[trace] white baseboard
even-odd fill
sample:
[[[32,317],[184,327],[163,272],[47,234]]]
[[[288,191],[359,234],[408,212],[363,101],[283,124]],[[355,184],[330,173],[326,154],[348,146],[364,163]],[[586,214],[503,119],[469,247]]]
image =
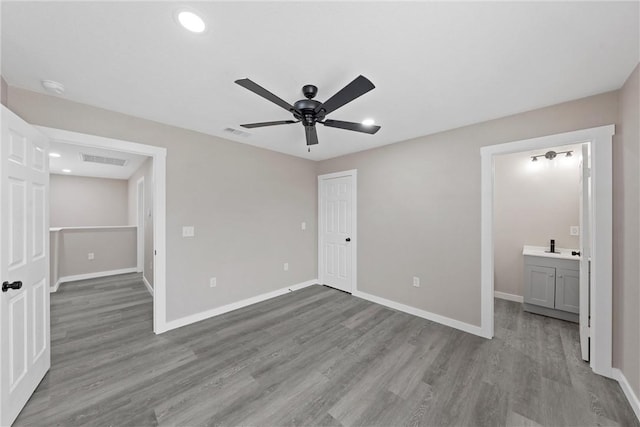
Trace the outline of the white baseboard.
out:
[[[492,338],[486,336],[483,332],[481,327],[460,321],[410,306],[360,291],[354,291],[352,295],[390,308],[410,314],[466,332],[486,338]]]
[[[130,268],[106,271],[89,273],[60,277],[55,284],[51,289],[50,292],[56,292],[61,284],[67,282],[90,279],[109,276],[136,272],[138,270],[134,267]]]
[[[627,380],[625,376],[620,369],[616,368],[612,368],[613,374],[613,378],[618,381],[626,397],[633,409],[635,414],[640,422],[640,400],[631,387]]]
[[[522,303],[523,301],[523,296],[508,293],[496,291],[494,291],[494,297],[497,298]]]
[[[142,278],[145,285],[147,289],[153,298],[154,295],[154,291],[153,288],[148,281],[144,276],[143,274]]]
[[[158,333],[164,332],[184,326],[213,317],[266,300],[283,295],[287,293],[307,287],[318,283],[318,279],[313,279],[307,281],[283,288],[270,292],[215,308],[191,315],[167,322],[166,322]]]

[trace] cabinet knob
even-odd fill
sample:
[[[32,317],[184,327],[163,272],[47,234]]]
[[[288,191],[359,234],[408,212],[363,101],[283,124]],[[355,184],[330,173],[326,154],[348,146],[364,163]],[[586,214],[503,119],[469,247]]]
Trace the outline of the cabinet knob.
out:
[[[559,275],[558,278],[563,278],[563,275]]]

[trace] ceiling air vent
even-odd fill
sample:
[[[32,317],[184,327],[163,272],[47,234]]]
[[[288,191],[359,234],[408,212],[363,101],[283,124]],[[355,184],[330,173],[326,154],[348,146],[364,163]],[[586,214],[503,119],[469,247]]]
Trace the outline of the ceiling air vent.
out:
[[[124,166],[127,164],[127,160],[123,159],[100,156],[81,153],[81,157],[84,162],[88,162],[97,163],[116,166]]]
[[[224,129],[224,132],[233,134],[234,135],[238,136],[247,137],[251,135],[252,134],[236,129],[227,127],[227,128]]]

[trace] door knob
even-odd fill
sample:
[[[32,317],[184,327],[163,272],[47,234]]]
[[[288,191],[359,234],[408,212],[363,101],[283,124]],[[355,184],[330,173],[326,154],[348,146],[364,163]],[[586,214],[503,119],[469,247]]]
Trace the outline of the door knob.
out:
[[[15,281],[11,283],[10,283],[6,281],[2,283],[2,292],[6,292],[10,289],[19,290],[22,286],[22,282],[20,281]]]
[[[346,240],[346,242],[350,242],[352,240],[348,237],[344,240]]]

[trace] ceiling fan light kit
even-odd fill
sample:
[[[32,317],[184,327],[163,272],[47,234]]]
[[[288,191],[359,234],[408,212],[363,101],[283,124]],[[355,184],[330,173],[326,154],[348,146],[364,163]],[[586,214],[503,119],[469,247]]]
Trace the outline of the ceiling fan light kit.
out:
[[[297,101],[292,105],[272,93],[248,78],[236,80],[235,83],[274,103],[292,114],[295,120],[286,120],[244,124],[240,126],[247,128],[253,128],[296,123],[302,123],[305,130],[306,144],[309,148],[319,143],[315,124],[319,123],[325,126],[370,134],[374,134],[382,127],[374,125],[372,121],[368,124],[326,119],[326,115],[334,111],[375,88],[374,84],[365,77],[360,75],[350,83],[323,103],[314,99],[319,89],[314,85],[309,84],[302,87],[302,92],[305,98]]]

